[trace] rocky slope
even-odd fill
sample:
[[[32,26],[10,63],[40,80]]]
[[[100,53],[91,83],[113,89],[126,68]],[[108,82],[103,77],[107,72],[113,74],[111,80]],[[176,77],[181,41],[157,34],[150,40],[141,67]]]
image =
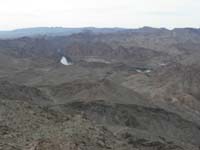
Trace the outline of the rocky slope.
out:
[[[200,63],[199,58],[200,34],[199,29],[178,29],[170,30],[145,27],[137,30],[118,30],[95,32],[84,32],[72,35],[52,36],[28,37],[0,40],[0,150],[75,150],[79,149],[86,150],[104,150],[108,149],[119,150],[189,150],[198,150],[200,145],[200,122],[199,67]],[[61,57],[65,57],[72,64],[67,66],[60,63]]]

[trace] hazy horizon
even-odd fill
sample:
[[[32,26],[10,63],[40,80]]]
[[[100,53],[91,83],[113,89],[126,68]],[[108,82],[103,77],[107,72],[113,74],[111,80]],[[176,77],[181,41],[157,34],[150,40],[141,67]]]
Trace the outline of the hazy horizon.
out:
[[[0,32],[6,32],[20,30],[32,29],[43,28],[50,28],[54,29],[56,28],[71,29],[86,28],[90,28],[105,29],[103,28],[112,29],[116,28],[123,29],[138,29],[146,27],[152,28],[161,29],[173,30],[177,28],[187,28],[200,29],[200,27],[176,27],[172,28],[164,27],[156,27],[148,26],[134,27],[130,28],[124,27],[114,27],[116,26],[110,27],[102,27],[88,26],[72,27],[55,26],[54,26],[32,26],[28,27],[18,28],[11,29],[7,29],[1,30],[0,28]]]
[[[144,26],[147,26],[159,28],[168,28],[168,29],[189,27],[196,28],[200,28],[200,21],[197,19],[200,12],[200,0],[170,0],[166,1],[160,0],[154,0],[153,2],[148,0],[120,0],[116,1],[112,0],[103,0],[99,1],[95,0],[83,0],[85,1],[77,0],[50,0],[52,1],[44,0],[43,1],[37,0],[22,0],[14,1],[10,0],[4,1],[5,0],[0,0],[0,31],[19,29],[23,28],[42,27],[70,27],[74,28],[79,27],[86,27],[109,28],[113,27],[128,28],[140,28]]]

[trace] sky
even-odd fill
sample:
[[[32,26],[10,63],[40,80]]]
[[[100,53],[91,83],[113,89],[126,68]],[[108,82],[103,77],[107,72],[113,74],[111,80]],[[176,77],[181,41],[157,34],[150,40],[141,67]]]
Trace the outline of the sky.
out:
[[[137,28],[145,26],[173,28],[178,27],[191,27],[200,28],[200,0],[0,0],[0,30],[10,30],[18,28],[38,27],[42,27],[46,26],[51,27],[116,27],[133,28]]]

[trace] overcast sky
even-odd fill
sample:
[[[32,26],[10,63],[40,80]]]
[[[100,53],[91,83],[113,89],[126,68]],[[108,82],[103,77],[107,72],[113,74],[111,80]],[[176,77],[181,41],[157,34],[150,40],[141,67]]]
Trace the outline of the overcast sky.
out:
[[[19,28],[32,27],[46,26],[53,27],[57,26],[68,27],[84,27],[88,26],[101,27],[117,27],[136,28],[144,26],[161,27],[173,28],[176,27],[200,27],[200,0],[0,0],[0,30],[7,30]]]

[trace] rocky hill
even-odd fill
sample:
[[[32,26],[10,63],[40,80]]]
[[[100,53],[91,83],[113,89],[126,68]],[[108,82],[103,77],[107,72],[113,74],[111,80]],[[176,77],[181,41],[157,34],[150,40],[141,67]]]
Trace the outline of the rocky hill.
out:
[[[25,35],[28,37],[0,39],[0,150],[94,150],[104,150],[108,149],[119,150],[199,150],[200,142],[200,80],[199,76],[200,36],[200,30],[188,28],[168,30],[163,28],[158,29],[147,27],[139,29],[97,29],[89,28],[85,31],[78,31],[74,33],[66,34],[63,30],[58,31],[62,33],[50,35],[53,30],[48,29],[48,34],[44,36],[45,30],[41,29],[42,36]],[[21,31],[29,33],[26,29]],[[62,63],[63,57],[66,63]]]

